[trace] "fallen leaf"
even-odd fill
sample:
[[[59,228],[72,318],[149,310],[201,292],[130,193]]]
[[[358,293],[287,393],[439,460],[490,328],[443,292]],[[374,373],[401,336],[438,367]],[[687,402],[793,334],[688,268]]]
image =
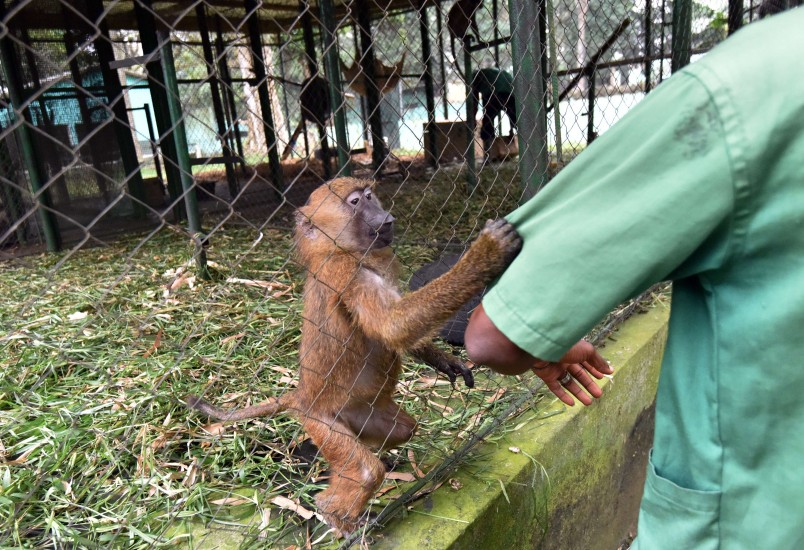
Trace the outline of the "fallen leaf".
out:
[[[225,344],[233,340],[242,338],[246,334],[243,332],[237,334],[229,336],[225,338],[221,341],[221,344]]]
[[[323,518],[317,513],[308,509],[307,509],[291,499],[281,496],[276,496],[270,501],[281,508],[293,511],[305,519],[310,519],[313,517],[317,517],[323,521]]]
[[[506,388],[499,388],[494,394],[486,398],[485,401],[487,403],[492,403],[501,398],[506,392]]]
[[[425,474],[418,467],[416,463],[414,454],[412,449],[409,449],[407,455],[415,474],[420,478],[425,477]]]
[[[245,504],[249,504],[253,502],[247,499],[235,497],[226,498],[210,501],[210,504],[222,506],[235,506]]]
[[[206,432],[211,435],[219,435],[225,432],[225,424],[222,422],[216,422],[203,426],[202,429]]]
[[[75,312],[68,315],[68,320],[73,321],[77,321],[85,319],[88,315],[88,313],[79,311],[80,312]]]
[[[454,478],[452,478],[448,480],[450,487],[454,490],[460,490],[463,486],[459,479]]]
[[[159,329],[157,333],[153,344],[143,355],[144,358],[147,358],[157,350],[161,342],[161,339],[163,334],[163,330]]]

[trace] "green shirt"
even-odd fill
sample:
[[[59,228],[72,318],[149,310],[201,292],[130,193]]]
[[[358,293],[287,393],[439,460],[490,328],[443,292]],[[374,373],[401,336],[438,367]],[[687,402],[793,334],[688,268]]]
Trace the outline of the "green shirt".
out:
[[[475,71],[472,85],[472,89],[475,94],[482,96],[484,102],[488,101],[492,94],[496,94],[503,98],[513,93],[513,78],[510,73],[494,68],[486,68]]]
[[[615,305],[662,279],[674,280],[669,336],[658,389],[655,439],[641,508],[635,549],[804,548],[804,269],[804,12],[802,8],[749,25],[699,60],[665,82],[563,170],[542,192],[509,216],[524,238],[524,249],[482,301],[491,321],[519,346],[540,358],[556,360]]]

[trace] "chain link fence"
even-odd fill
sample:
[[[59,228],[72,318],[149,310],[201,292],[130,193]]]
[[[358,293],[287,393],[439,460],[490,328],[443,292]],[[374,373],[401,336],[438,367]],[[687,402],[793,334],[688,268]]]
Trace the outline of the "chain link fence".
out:
[[[401,263],[402,289],[424,264],[463,251],[486,219],[504,216],[529,196],[671,73],[724,39],[729,30],[766,14],[769,3],[730,8],[725,0],[706,2],[593,0],[389,2],[275,1],[31,0],[2,3],[0,121],[0,545],[40,547],[152,547],[167,544],[215,544],[221,535],[240,534],[242,546],[297,547],[332,541],[334,534],[316,515],[315,496],[336,477],[295,419],[283,415],[234,423],[217,422],[187,408],[182,397],[193,392],[223,407],[241,407],[283,395],[297,385],[305,270],[293,253],[294,212],[322,182],[344,175],[377,180],[375,192],[398,220],[394,250]],[[365,528],[389,521],[404,504],[434,490],[478,443],[516,414],[545,415],[535,404],[545,396],[536,378],[506,378],[476,367],[474,389],[450,381],[425,364],[406,358],[395,396],[419,424],[414,438],[389,452],[387,477],[369,504],[375,514]],[[618,309],[589,335],[599,342],[652,293]],[[465,359],[462,347],[439,341],[441,351]],[[367,534],[363,527],[343,545]]]

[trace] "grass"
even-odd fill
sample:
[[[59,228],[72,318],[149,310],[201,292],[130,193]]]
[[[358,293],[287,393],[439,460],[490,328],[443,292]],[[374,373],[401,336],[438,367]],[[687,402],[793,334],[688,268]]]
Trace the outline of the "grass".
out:
[[[219,226],[211,235],[208,253],[214,275],[210,282],[193,277],[192,247],[184,231],[165,226],[149,234],[131,235],[105,248],[76,250],[0,264],[0,546],[118,548],[211,544],[216,534],[245,533],[241,547],[301,547],[319,539],[334,546],[325,526],[291,508],[295,503],[313,511],[313,497],[325,482],[326,464],[316,458],[297,422],[284,416],[223,425],[188,411],[179,398],[187,393],[202,393],[217,404],[244,406],[284,392],[295,384],[301,305],[302,270],[293,262],[288,212],[282,211],[264,225]],[[400,229],[396,249],[404,268],[403,279],[445,250],[461,247],[482,225],[483,220],[503,215],[515,207],[519,186],[514,164],[484,169],[479,187],[469,193],[460,170],[441,170],[434,177],[380,185],[378,192],[397,218]],[[394,453],[396,478],[387,480],[373,506],[377,512],[400,496],[413,480],[437,466],[524,391],[518,382],[478,369],[476,389],[454,388],[427,366],[408,360],[398,393],[400,403],[421,423],[416,437]]]

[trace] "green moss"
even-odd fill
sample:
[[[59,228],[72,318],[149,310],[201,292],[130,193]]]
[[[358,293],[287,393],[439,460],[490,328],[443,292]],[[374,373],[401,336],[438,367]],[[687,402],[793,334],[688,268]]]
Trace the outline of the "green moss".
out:
[[[495,442],[487,442],[476,451],[476,456],[461,467],[452,478],[461,486],[456,491],[448,481],[429,497],[410,506],[408,515],[375,535],[376,547],[418,550],[430,548],[477,548],[489,545],[504,548],[548,546],[557,548],[584,547],[617,547],[618,537],[626,533],[638,507],[645,455],[652,430],[651,414],[667,322],[667,308],[660,306],[628,321],[603,352],[615,367],[615,379],[602,381],[605,396],[588,408],[566,407],[556,400],[546,400],[521,421],[517,428]]]

